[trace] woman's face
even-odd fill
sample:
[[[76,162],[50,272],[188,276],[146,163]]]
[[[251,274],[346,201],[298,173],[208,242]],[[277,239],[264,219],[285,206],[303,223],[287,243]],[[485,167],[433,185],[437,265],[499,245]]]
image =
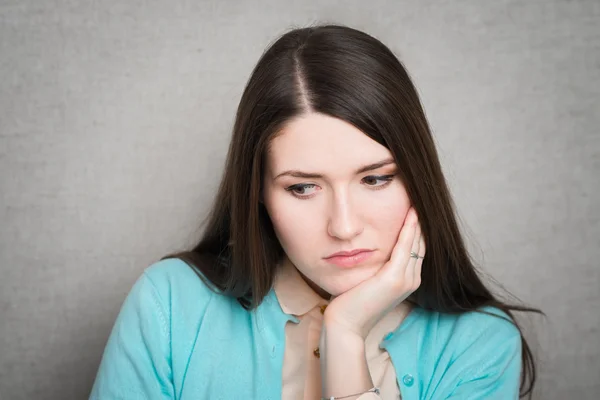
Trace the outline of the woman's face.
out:
[[[263,202],[273,223],[276,234],[287,256],[285,262],[292,262],[310,286],[325,298],[329,295],[338,296],[374,275],[389,258],[411,203],[404,187],[396,173],[397,168],[390,151],[347,122],[321,114],[313,113],[291,121],[271,143],[263,179]],[[336,252],[356,249],[374,250],[368,259],[351,267],[342,267],[325,258]],[[384,162],[374,169],[357,173],[362,167]]]

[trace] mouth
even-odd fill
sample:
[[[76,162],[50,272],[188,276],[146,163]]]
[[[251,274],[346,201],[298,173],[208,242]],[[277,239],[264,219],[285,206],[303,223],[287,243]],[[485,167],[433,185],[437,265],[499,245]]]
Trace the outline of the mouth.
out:
[[[356,266],[361,264],[371,257],[375,251],[362,249],[349,252],[340,252],[326,258],[327,262],[341,267],[347,268]]]
[[[362,248],[360,249],[355,249],[348,251],[341,251],[330,255],[324,258],[326,258],[326,259],[337,256],[352,256],[362,252],[367,252],[372,250],[369,249]]]

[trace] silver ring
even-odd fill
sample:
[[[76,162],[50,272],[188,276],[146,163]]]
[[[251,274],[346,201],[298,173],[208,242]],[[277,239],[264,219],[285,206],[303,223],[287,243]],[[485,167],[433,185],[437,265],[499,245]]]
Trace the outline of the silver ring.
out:
[[[420,256],[416,253],[412,251],[411,250],[410,257],[417,259],[421,258],[422,260],[424,257],[425,256]]]

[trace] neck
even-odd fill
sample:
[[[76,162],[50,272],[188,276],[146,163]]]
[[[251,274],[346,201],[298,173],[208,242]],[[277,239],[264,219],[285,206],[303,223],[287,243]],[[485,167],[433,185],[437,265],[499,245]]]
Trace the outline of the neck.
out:
[[[290,260],[286,257],[284,261],[285,262],[289,263],[297,270],[299,274],[312,290],[314,291],[322,298],[329,301],[333,299],[332,298],[331,294],[326,291],[311,280],[307,277],[298,269],[293,264]]]

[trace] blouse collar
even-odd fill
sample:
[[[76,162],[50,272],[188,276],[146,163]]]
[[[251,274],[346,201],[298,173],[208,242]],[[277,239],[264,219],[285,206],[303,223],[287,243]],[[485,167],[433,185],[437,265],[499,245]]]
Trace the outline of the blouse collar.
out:
[[[302,277],[296,267],[286,257],[285,260],[278,266],[274,282],[273,289],[282,309],[286,314],[290,314],[297,317],[305,314],[317,306],[327,305],[329,301],[324,299],[312,289]]]

